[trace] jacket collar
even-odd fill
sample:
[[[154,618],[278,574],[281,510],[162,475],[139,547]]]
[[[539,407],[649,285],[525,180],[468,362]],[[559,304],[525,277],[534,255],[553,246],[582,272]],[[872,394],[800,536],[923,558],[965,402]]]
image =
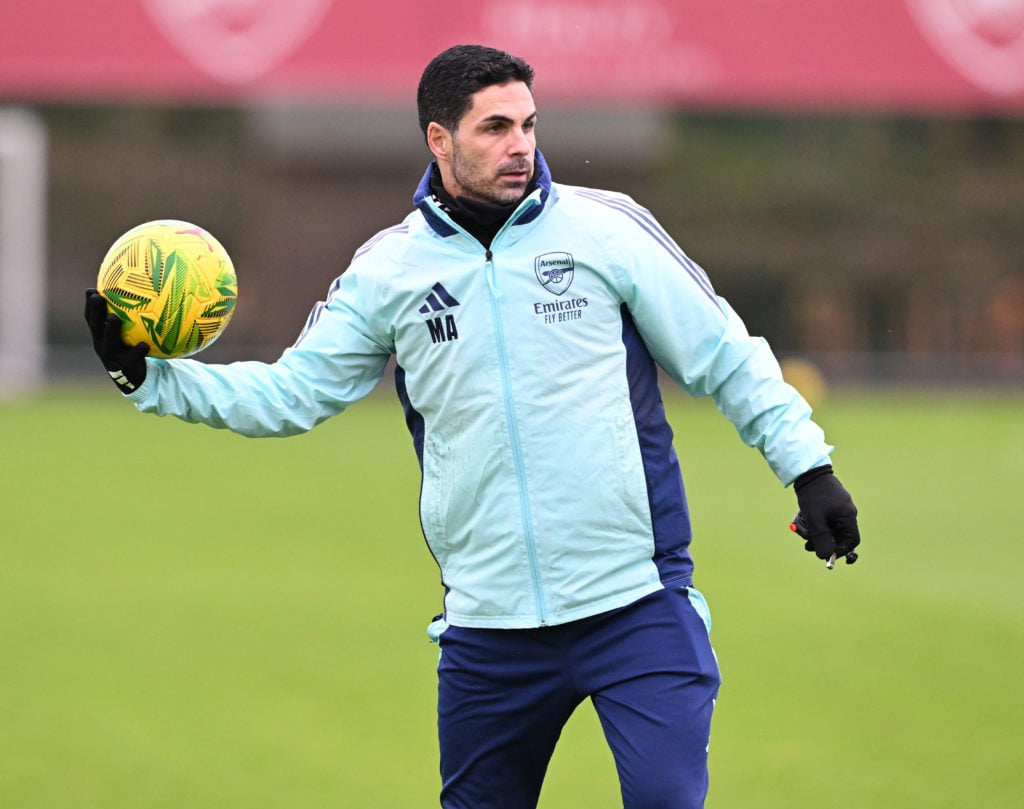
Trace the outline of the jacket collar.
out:
[[[541,152],[535,151],[535,170],[537,174],[537,180],[534,190],[524,198],[510,216],[508,224],[519,226],[526,224],[537,218],[543,210],[550,195],[552,182],[549,168]],[[433,161],[427,168],[415,192],[413,201],[433,230],[443,237],[451,236],[460,232],[449,218],[433,199],[430,189],[430,180],[437,163]]]

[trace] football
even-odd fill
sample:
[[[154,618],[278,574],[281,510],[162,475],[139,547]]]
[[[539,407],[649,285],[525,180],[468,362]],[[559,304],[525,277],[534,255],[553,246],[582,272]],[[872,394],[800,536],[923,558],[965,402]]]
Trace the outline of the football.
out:
[[[190,356],[211,345],[228,325],[234,311],[237,297],[237,281],[232,261],[223,246],[206,230],[188,222],[173,220],[158,220],[144,223],[132,228],[117,239],[106,253],[98,273],[97,290],[106,300],[110,311],[117,314],[122,322],[122,337],[127,344],[149,343],[151,357],[169,358]]]

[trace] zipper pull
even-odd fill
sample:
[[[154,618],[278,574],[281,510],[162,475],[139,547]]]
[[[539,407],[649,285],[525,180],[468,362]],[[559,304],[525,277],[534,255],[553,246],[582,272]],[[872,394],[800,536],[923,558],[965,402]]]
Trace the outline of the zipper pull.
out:
[[[486,275],[489,288],[494,299],[498,299],[502,297],[502,292],[498,287],[494,273],[493,255],[490,249],[488,248],[485,255],[486,259]]]

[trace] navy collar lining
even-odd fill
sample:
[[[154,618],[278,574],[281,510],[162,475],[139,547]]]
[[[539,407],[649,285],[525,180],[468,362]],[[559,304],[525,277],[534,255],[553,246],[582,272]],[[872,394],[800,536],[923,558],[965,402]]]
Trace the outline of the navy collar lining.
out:
[[[446,238],[460,232],[445,218],[444,218],[428,203],[431,198],[430,180],[437,162],[432,162],[427,168],[415,192],[413,200],[415,206],[421,211],[431,228],[441,236]],[[534,193],[540,192],[539,204],[530,206],[519,214],[511,224],[515,226],[527,224],[535,220],[541,213],[549,196],[552,182],[549,168],[541,152],[537,150],[535,154],[535,166],[539,172]]]

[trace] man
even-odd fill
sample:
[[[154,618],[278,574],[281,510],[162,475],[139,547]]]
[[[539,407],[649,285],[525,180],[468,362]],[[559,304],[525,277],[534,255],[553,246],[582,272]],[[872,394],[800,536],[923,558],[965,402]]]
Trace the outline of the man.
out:
[[[397,358],[396,385],[422,471],[421,521],[445,587],[444,610],[429,629],[439,647],[438,712],[443,808],[534,807],[560,730],[579,702],[591,698],[614,755],[626,809],[702,807],[707,789],[707,744],[720,675],[709,640],[710,619],[705,601],[693,585],[688,506],[658,387],[658,366],[692,395],[710,395],[749,445],[757,446],[783,484],[794,483],[810,549],[823,559],[849,552],[859,543],[855,506],[829,466],[830,447],[763,341],[752,338],[706,277],[645,210],[623,194],[556,184],[536,144],[532,68],[519,58],[481,46],[454,46],[427,66],[418,89],[419,122],[434,160],[414,195],[415,212],[366,242],[311,315],[296,343],[274,364],[208,365],[189,360],[155,360],[121,342],[118,322],[94,291],[87,293],[86,317],[104,366],[140,409],[258,436],[298,433],[341,411],[374,389],[391,354]]]

